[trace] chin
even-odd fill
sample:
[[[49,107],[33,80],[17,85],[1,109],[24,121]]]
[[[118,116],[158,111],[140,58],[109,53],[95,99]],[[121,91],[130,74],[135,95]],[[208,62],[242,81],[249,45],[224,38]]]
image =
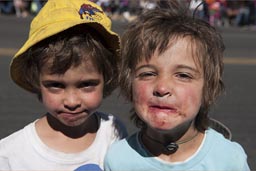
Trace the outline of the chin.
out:
[[[162,130],[163,131],[172,129],[173,128],[167,125],[151,125],[152,128],[156,130]]]
[[[162,122],[160,123],[153,123],[149,124],[151,128],[152,128],[158,131],[167,131],[171,130],[177,126],[169,123]]]
[[[82,125],[86,120],[85,118],[85,120],[71,121],[63,121],[62,123],[67,126],[72,127],[76,127]]]

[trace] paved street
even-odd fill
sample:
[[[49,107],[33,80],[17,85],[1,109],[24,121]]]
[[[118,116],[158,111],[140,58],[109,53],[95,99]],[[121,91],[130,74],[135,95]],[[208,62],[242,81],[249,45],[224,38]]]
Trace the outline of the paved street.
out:
[[[226,28],[221,30],[226,45],[225,60],[224,80],[226,87],[226,94],[220,98],[217,104],[211,111],[210,116],[221,121],[229,127],[233,136],[232,140],[240,143],[244,148],[248,156],[248,161],[252,170],[256,170],[256,123],[255,125],[256,117],[256,45],[256,30],[254,31],[242,28]],[[14,16],[0,16],[0,114],[1,112],[0,121],[1,128],[0,131],[0,139],[19,129],[30,122],[41,116],[45,112],[41,104],[37,101],[36,97],[18,87],[10,80],[9,73],[9,65],[12,55],[22,46],[28,35],[29,25],[31,17],[24,19],[19,19]],[[104,100],[101,110],[118,115],[127,125],[128,131],[131,133],[137,130],[129,120],[129,113],[130,105],[118,96],[118,90],[113,95]],[[126,24],[120,21],[115,21],[113,25],[114,30],[121,34]]]

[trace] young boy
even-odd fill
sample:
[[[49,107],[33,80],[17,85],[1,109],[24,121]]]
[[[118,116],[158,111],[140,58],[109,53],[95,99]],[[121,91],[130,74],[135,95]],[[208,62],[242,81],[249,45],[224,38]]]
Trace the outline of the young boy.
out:
[[[139,171],[152,170],[156,171],[185,170],[194,170],[201,171],[212,170],[231,171],[235,170],[243,171],[250,170],[246,160],[246,155],[242,147],[237,142],[232,142],[213,129],[209,127],[208,111],[218,96],[224,89],[222,78],[223,66],[223,54],[224,48],[223,41],[220,34],[211,26],[205,22],[187,15],[186,10],[182,8],[173,0],[167,9],[158,8],[145,12],[136,19],[128,28],[125,32],[122,38],[121,50],[122,62],[120,74],[120,83],[121,89],[127,99],[132,102],[134,109],[133,119],[140,130],[127,138],[112,144],[107,153],[104,164],[104,170],[123,171]]]
[[[119,38],[117,34],[111,31],[111,21],[105,14],[100,7],[89,1],[83,0],[50,0],[45,5],[31,23],[30,33],[27,41],[14,57],[10,67],[11,76],[15,83],[32,93],[35,93],[46,108],[47,114],[20,130],[5,138],[0,141],[0,170],[91,170],[96,169],[101,170],[103,167],[103,160],[107,149],[111,143],[122,138],[126,135],[125,127],[113,116],[106,113],[98,112],[97,109],[100,105],[103,97],[108,96],[116,87],[116,83],[115,79],[118,69],[117,65],[119,56]]]

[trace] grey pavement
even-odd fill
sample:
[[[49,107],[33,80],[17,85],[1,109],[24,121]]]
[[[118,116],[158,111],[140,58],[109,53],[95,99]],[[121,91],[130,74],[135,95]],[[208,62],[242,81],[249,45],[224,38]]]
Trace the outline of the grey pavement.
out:
[[[210,112],[210,116],[219,120],[230,128],[233,136],[232,140],[241,144],[244,148],[248,156],[248,161],[251,169],[256,171],[256,123],[256,62],[256,31],[245,28],[219,28],[222,34],[226,45],[225,59],[224,82],[226,86],[226,93],[219,100]],[[9,65],[12,55],[22,46],[28,35],[29,25],[32,17],[25,18],[17,18],[14,16],[0,16],[0,114],[1,112],[0,121],[1,128],[0,131],[0,139],[21,128],[30,122],[41,116],[45,113],[44,109],[41,104],[37,101],[36,97],[15,85],[11,80],[9,76]],[[118,91],[115,91],[112,95],[104,100],[100,110],[112,113],[120,117],[126,123],[129,133],[136,131],[135,127],[129,120],[129,115],[130,104],[118,95]],[[113,25],[113,29],[117,32],[121,34],[126,25],[124,21],[114,21]]]

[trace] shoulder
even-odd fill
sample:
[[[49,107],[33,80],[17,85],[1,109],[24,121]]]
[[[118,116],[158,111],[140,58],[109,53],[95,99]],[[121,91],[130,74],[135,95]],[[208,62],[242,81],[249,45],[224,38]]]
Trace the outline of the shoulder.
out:
[[[112,170],[114,167],[115,169],[114,170],[120,170],[122,167],[124,170],[128,170],[126,169],[131,167],[128,166],[134,166],[134,160],[136,160],[136,161],[140,158],[138,152],[134,149],[130,143],[134,141],[136,141],[136,134],[134,134],[132,135],[119,141],[114,142],[109,148],[107,152],[105,157],[104,164],[106,170]],[[128,162],[127,163],[127,158],[130,161]]]
[[[20,130],[19,130],[2,139],[0,141],[0,149],[5,149],[9,147],[10,146],[11,146],[17,142],[18,142],[19,138],[21,141],[23,136],[24,138],[23,134],[24,136],[23,131],[23,129],[22,129]]]
[[[107,154],[110,158],[121,158],[125,156],[125,158],[133,156],[134,158],[138,153],[139,146],[138,141],[138,135],[139,134],[135,133],[130,136],[126,137],[126,138],[119,141],[114,142],[109,148]]]
[[[0,149],[1,153],[3,152],[7,152],[14,151],[16,149],[22,149],[24,145],[28,140],[28,136],[27,134],[29,130],[33,125],[32,123],[28,125],[24,127],[24,128],[17,131],[4,138],[0,140]]]
[[[244,151],[241,145],[236,142],[230,140],[225,138],[222,134],[212,129],[208,129],[206,132],[207,135],[209,140],[212,142],[214,142],[213,146],[217,149],[227,151],[234,153],[244,153]]]
[[[118,139],[121,139],[127,136],[127,131],[125,126],[123,122],[117,117],[111,114],[107,113],[99,112],[94,113],[97,115],[99,119],[100,129],[100,130],[105,132],[106,133],[111,134],[111,136],[118,137]]]
[[[106,171],[109,170],[121,170],[125,171],[138,170],[166,170],[165,167],[165,163],[163,163],[157,160],[153,157],[147,153],[140,142],[139,133],[137,132],[128,137],[127,138],[117,142],[113,143],[110,147],[105,157],[104,164],[104,168]]]
[[[230,170],[228,169],[232,168],[235,170],[247,170],[248,166],[247,161],[247,156],[242,146],[238,143],[225,138],[223,135],[212,129],[208,129],[206,132],[206,137],[203,150],[205,152],[206,156],[205,155],[205,160],[217,162],[219,163],[218,166],[227,167],[229,167],[225,169]],[[234,163],[232,164],[229,163]]]

